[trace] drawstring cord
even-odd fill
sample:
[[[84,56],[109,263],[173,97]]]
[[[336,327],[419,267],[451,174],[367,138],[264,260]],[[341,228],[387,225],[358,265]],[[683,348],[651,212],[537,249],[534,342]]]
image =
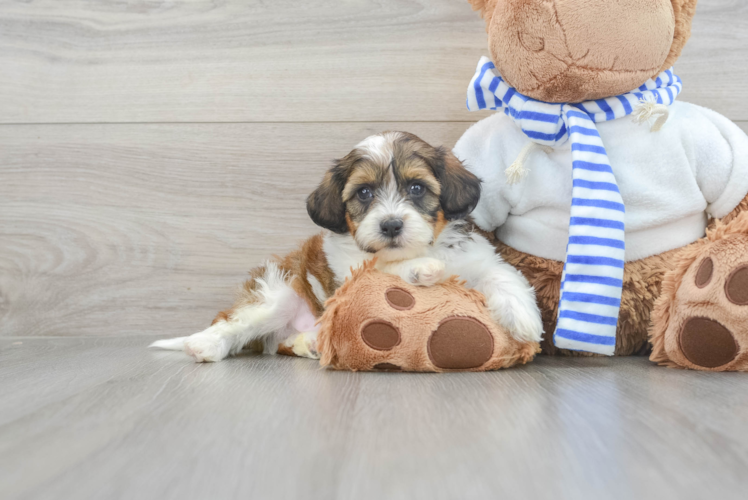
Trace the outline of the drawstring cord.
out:
[[[525,163],[530,154],[536,149],[540,149],[548,154],[552,151],[551,147],[540,145],[532,141],[528,141],[523,147],[516,159],[505,171],[508,184],[512,185],[517,183],[524,179],[530,170],[526,168]]]
[[[639,124],[648,123],[652,117],[656,117],[655,123],[651,126],[650,131],[655,132],[659,131],[665,123],[669,117],[669,109],[667,105],[657,103],[651,95],[647,98],[643,98],[639,100],[639,103],[633,111],[632,116],[633,122]]]

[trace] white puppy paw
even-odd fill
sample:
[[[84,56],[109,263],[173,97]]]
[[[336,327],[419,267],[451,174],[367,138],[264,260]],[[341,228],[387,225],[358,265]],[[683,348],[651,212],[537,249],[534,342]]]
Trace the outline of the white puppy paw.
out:
[[[188,354],[194,357],[197,362],[216,362],[221,360],[228,356],[230,348],[229,341],[221,336],[211,333],[200,332],[192,335],[185,340],[184,347],[184,351]]]
[[[518,300],[514,297],[507,297],[497,300],[497,297],[491,297],[488,302],[488,308],[495,320],[502,326],[517,340],[523,342],[540,342],[544,331],[541,314],[533,296],[523,300]]]
[[[431,286],[443,280],[445,269],[445,263],[440,260],[432,258],[420,258],[414,260],[407,273],[407,281],[412,284],[422,286]]]
[[[317,350],[317,331],[311,332],[302,332],[288,338],[284,341],[284,345],[292,350],[295,355],[300,357],[304,357],[312,359],[319,359],[320,356]]]

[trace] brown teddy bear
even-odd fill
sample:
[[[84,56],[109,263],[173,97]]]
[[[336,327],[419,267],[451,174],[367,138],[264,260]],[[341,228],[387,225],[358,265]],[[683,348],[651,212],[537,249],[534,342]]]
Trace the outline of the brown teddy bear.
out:
[[[491,58],[482,58],[468,90],[468,108],[502,110],[472,126],[455,145],[454,154],[483,181],[481,201],[472,215],[476,224],[490,235],[503,259],[521,270],[535,288],[545,324],[544,353],[590,353],[629,355],[652,350],[650,359],[666,366],[718,371],[748,371],[748,136],[716,112],[676,100],[683,84],[671,69],[688,38],[697,0],[469,0],[486,21]],[[478,295],[451,281],[432,289],[417,289],[367,268],[358,272],[332,299],[322,320],[319,344],[323,364],[342,369],[427,371],[495,369],[529,361],[535,352],[533,345],[519,345],[486,318]]]
[[[675,100],[682,83],[670,69],[690,35],[697,0],[556,0],[470,0],[486,21],[490,58],[482,59],[468,92],[468,108],[503,110],[475,124],[458,142],[453,152],[483,181],[482,199],[473,215],[479,227],[496,235],[495,244],[505,260],[520,269],[535,288],[545,323],[544,353],[597,352],[620,355],[640,353],[654,345],[651,359],[662,364],[707,370],[748,370],[748,215],[748,138],[737,126],[711,110]]]

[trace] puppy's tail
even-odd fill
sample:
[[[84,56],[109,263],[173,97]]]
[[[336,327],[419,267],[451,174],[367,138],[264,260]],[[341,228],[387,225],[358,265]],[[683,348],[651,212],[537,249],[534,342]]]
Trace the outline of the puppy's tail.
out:
[[[152,348],[159,348],[167,350],[174,350],[179,351],[184,350],[185,341],[188,337],[180,337],[176,338],[159,340],[154,342],[147,347]]]

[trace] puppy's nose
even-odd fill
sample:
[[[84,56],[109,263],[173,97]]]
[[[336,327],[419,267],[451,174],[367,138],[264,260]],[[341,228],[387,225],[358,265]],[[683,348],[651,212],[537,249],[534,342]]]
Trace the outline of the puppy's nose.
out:
[[[386,236],[391,238],[398,236],[401,232],[403,227],[403,223],[402,219],[389,219],[382,222],[380,226],[382,233]]]

